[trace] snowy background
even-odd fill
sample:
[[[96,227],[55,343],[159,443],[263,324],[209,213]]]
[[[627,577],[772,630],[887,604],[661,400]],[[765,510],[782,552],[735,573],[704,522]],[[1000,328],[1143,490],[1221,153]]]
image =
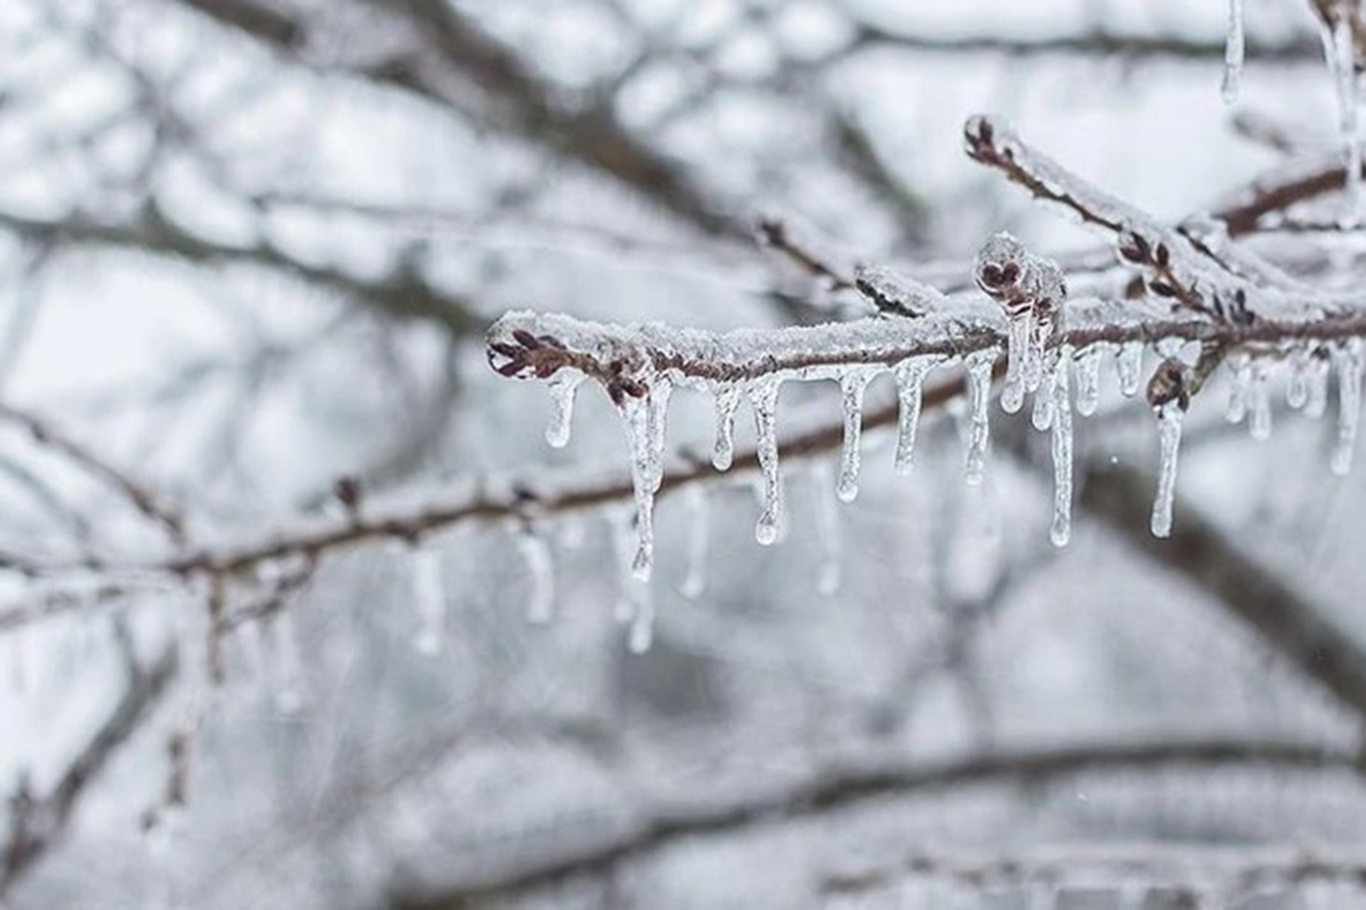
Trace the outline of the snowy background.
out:
[[[786,539],[760,548],[752,473],[660,499],[654,578],[630,578],[632,502],[452,523],[409,543],[399,534],[240,567],[224,594],[204,574],[159,571],[177,559],[347,525],[337,479],[358,478],[362,502],[407,513],[464,496],[481,481],[530,492],[629,476],[621,418],[597,387],[581,390],[568,447],[546,446],[547,389],[490,371],[483,333],[508,308],[723,330],[865,315],[856,295],[832,292],[750,237],[759,217],[777,218],[838,260],[884,263],[945,287],[963,287],[980,243],[1003,228],[1066,263],[1106,245],[963,155],[963,121],[991,111],[1082,176],[1167,221],[1202,211],[1290,158],[1336,160],[1340,115],[1311,2],[1247,0],[1248,64],[1234,105],[1220,97],[1229,7],[1221,0],[962,0],[125,0],[8,0],[0,5],[0,794],[12,795],[0,832],[0,907],[804,907],[811,906],[1176,907],[1217,893],[1227,874],[1309,852],[1361,869],[1366,808],[1357,749],[1366,696],[1344,655],[1366,646],[1363,458],[1346,478],[1329,473],[1337,404],[1315,421],[1283,405],[1288,369],[1272,373],[1274,434],[1263,442],[1225,420],[1226,372],[1198,397],[1186,422],[1176,514],[1295,595],[1276,602],[1325,622],[1343,648],[1326,654],[1304,624],[1258,623],[1219,561],[1149,545],[1145,517],[1125,529],[1079,505],[1070,544],[1052,547],[1048,438],[992,406],[994,448],[981,487],[963,484],[963,407],[926,411],[911,477],[894,476],[889,432],[867,434],[860,497],[846,505],[831,494],[838,452],[788,463]],[[1123,397],[1107,360],[1098,414],[1076,418],[1077,462],[1157,474],[1157,423],[1141,400]],[[840,426],[835,384],[785,386],[778,427]],[[1347,289],[1363,249],[1346,230],[1308,257],[1294,236],[1250,239],[1308,269],[1326,259]],[[87,774],[80,765],[131,691],[174,652],[177,668]],[[669,445],[711,449],[713,402],[683,389],[671,402]],[[1236,906],[1350,906],[1366,897],[1311,876]],[[655,612],[649,650],[632,649],[621,606]],[[129,492],[129,482],[186,519],[184,543]],[[1045,872],[976,875],[1005,857]],[[220,594],[235,618],[227,635],[210,634]],[[78,444],[77,455],[33,429],[32,418]],[[742,407],[736,444],[753,446],[752,421]],[[869,401],[895,396],[882,378]]]

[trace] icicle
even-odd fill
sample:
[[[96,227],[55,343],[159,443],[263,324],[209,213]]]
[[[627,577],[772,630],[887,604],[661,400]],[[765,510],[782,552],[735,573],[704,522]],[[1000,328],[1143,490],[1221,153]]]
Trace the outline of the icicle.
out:
[[[923,379],[937,362],[938,358],[923,357],[904,361],[897,366],[895,372],[900,407],[895,458],[896,474],[904,476],[910,473],[913,465],[913,458],[922,401]]]
[[[661,375],[656,380],[646,399],[648,441],[647,466],[649,483],[652,491],[658,491],[662,483],[664,458],[666,442],[667,411],[672,392],[672,384]]]
[[[1137,394],[1141,385],[1142,367],[1144,348],[1142,342],[1127,342],[1120,346],[1116,355],[1116,365],[1120,390],[1125,397],[1132,397]]]
[[[1098,343],[1090,346],[1081,352],[1077,362],[1077,387],[1076,410],[1080,415],[1089,417],[1096,413],[1099,401],[1099,378],[1103,346]],[[1066,375],[1060,380],[1066,383]]]
[[[995,350],[990,349],[969,355],[966,359],[968,377],[970,436],[965,458],[965,480],[970,485],[978,485],[983,481],[989,441],[989,414],[988,405],[990,393],[991,376],[996,354]]]
[[[1361,388],[1363,368],[1363,343],[1358,339],[1352,339],[1333,351],[1338,372],[1339,392],[1339,409],[1338,440],[1332,457],[1331,468],[1336,476],[1345,476],[1351,471],[1359,425],[1361,406]]]
[[[562,369],[549,381],[549,390],[551,398],[551,417],[545,433],[546,442],[553,448],[564,448],[570,440],[575,399],[577,390],[584,378],[582,374],[574,370]]]
[[[706,589],[706,572],[710,535],[710,507],[706,491],[700,484],[695,483],[688,487],[684,495],[690,518],[690,536],[687,571],[679,591],[688,600],[697,599]]]
[[[414,648],[422,655],[437,655],[441,650],[444,636],[447,602],[441,553],[435,545],[427,545],[419,548],[411,555],[412,591],[419,622],[418,632],[414,640]]]
[[[637,549],[633,564],[634,574],[643,580],[648,579],[652,571],[654,546],[653,517],[654,496],[662,479],[665,415],[671,387],[665,380],[659,378],[643,399],[627,396],[621,406],[626,428],[632,463],[632,478],[636,509]]]
[[[554,580],[552,555],[547,541],[533,529],[526,529],[516,535],[517,547],[525,563],[528,588],[527,597],[527,620],[536,624],[548,623],[553,617],[554,605]]]
[[[736,413],[740,399],[741,388],[737,385],[729,384],[719,387],[715,394],[715,406],[716,418],[715,441],[712,460],[713,466],[719,471],[729,470],[733,460],[733,432]]]
[[[1290,381],[1287,388],[1286,398],[1288,406],[1293,409],[1301,409],[1306,406],[1309,396],[1309,377],[1311,353],[1299,348],[1292,356],[1292,369]]]
[[[750,390],[750,399],[756,422],[757,444],[757,454],[762,473],[762,511],[756,527],[756,539],[762,545],[768,546],[776,542],[778,537],[782,507],[782,482],[779,467],[778,443],[776,429],[776,415],[780,382],[773,378],[767,378],[754,383]]]
[[[1006,413],[1015,414],[1021,409],[1025,397],[1027,365],[1032,356],[1034,330],[1032,309],[1027,308],[1010,314],[1007,320],[1007,369],[1000,396],[1001,407]]]
[[[841,465],[837,488],[837,494],[840,500],[847,503],[856,499],[858,494],[858,477],[860,469],[861,455],[860,448],[864,392],[874,375],[873,371],[851,370],[842,377],[841,381],[844,421],[844,429]]]
[[[275,616],[270,625],[274,692],[274,699],[277,710],[286,713],[295,713],[304,705],[303,667],[294,618],[288,609]]]
[[[1050,538],[1054,546],[1063,547],[1069,542],[1071,531],[1071,510],[1073,486],[1073,436],[1069,381],[1070,348],[1064,347],[1059,352],[1052,383],[1053,411],[1051,446],[1054,471],[1054,509]],[[1098,360],[1091,358],[1097,365]]]
[[[584,521],[578,516],[570,514],[561,516],[556,523],[557,532],[556,537],[557,542],[562,549],[569,551],[577,550],[584,545],[586,537],[586,529]]]
[[[1171,532],[1182,424],[1185,413],[1177,402],[1173,401],[1162,406],[1158,411],[1160,438],[1160,466],[1158,487],[1151,520],[1151,531],[1154,536],[1162,538],[1169,537]]]
[[[1339,218],[1339,225],[1344,228],[1354,227],[1358,222],[1360,211],[1362,152],[1358,129],[1358,99],[1354,39],[1350,19],[1347,15],[1340,15],[1324,36],[1326,58],[1334,79],[1339,115],[1339,126],[1346,172],[1344,209]]]
[[[1059,361],[1056,356],[1049,359],[1048,363],[1043,372],[1043,378],[1035,398],[1031,419],[1032,425],[1039,431],[1049,430],[1053,422],[1055,401],[1053,391],[1059,367]]]
[[[1242,355],[1230,360],[1229,364],[1232,374],[1228,400],[1224,416],[1228,422],[1234,424],[1242,422],[1247,414],[1253,374],[1250,359]]]
[[[1249,402],[1251,416],[1250,425],[1250,435],[1255,440],[1264,441],[1270,438],[1272,427],[1272,416],[1269,383],[1269,374],[1266,364],[1260,360],[1253,363]]]
[[[642,586],[642,590],[635,602],[628,635],[628,648],[631,653],[640,654],[647,652],[652,645],[655,610],[653,597],[648,587]]]
[[[649,587],[636,578],[632,571],[636,539],[633,529],[633,515],[628,512],[609,517],[612,544],[618,567],[619,584],[618,589],[618,598],[614,607],[614,619],[620,623],[629,623],[636,612],[636,602],[638,589]]]
[[[832,595],[839,589],[842,573],[843,552],[839,510],[829,482],[829,468],[822,462],[816,461],[811,472],[814,488],[817,533],[820,555],[817,585],[819,593],[826,596]]]
[[[1236,102],[1240,90],[1245,51],[1244,12],[1244,0],[1229,0],[1229,19],[1225,53],[1225,66],[1221,90],[1224,103],[1231,105]]]
[[[1329,365],[1327,359],[1317,353],[1309,358],[1306,375],[1307,395],[1305,410],[1306,416],[1317,419],[1322,417],[1326,412],[1328,399]]]

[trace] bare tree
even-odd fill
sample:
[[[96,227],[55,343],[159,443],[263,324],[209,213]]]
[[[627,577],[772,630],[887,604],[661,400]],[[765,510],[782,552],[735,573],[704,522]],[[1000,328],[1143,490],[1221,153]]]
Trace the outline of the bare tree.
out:
[[[14,644],[0,780],[13,796],[0,850],[0,898],[14,905],[349,906],[835,904],[881,896],[1040,895],[1047,907],[1090,890],[1166,907],[1359,890],[1366,655],[1351,608],[1365,580],[1354,544],[1366,313],[1359,294],[1362,160],[1357,115],[1366,28],[1355,0],[1253,5],[1231,0],[1222,39],[1176,4],[1160,29],[1136,27],[1098,3],[1082,18],[1039,10],[1043,33],[965,6],[947,31],[915,4],[518,2],[242,0],[23,1],[2,12],[0,254],[7,303],[0,344],[2,635]],[[1187,84],[1216,99],[1220,61],[1232,125],[1194,126]],[[1030,105],[1019,92],[1095,73],[1073,104]],[[1309,94],[1332,82],[1337,138],[1300,120]],[[1153,214],[1079,175],[1108,171],[1159,197]],[[546,382],[551,407],[545,454],[534,398],[505,377]],[[1033,212],[1057,212],[1090,231],[1085,244]],[[1147,93],[1158,116],[1126,109],[1127,94]],[[1013,108],[1028,142],[988,106]],[[921,84],[968,85],[958,100]],[[1116,136],[1081,125],[1084,107]]]

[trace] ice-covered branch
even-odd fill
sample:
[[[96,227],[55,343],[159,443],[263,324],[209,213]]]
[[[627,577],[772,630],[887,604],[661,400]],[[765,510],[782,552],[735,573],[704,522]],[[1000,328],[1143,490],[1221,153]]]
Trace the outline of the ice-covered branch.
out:
[[[115,221],[98,220],[79,214],[56,218],[42,218],[6,211],[0,212],[0,231],[58,247],[75,246],[126,250],[206,265],[241,264],[269,269],[326,289],[395,319],[420,319],[440,325],[455,336],[467,336],[478,324],[467,301],[436,288],[421,275],[399,265],[390,274],[374,280],[330,267],[302,262],[266,239],[252,245],[225,245],[197,235],[168,216],[154,203],[148,203],[128,218]]]
[[[4,896],[62,836],[84,793],[122,746],[138,729],[166,692],[178,668],[176,649],[168,648],[148,666],[142,666],[128,653],[128,677],[123,695],[110,715],[47,794],[34,794],[26,785],[12,798],[9,832],[0,849],[0,897]]]
[[[780,818],[811,818],[835,812],[866,801],[993,780],[1033,784],[1085,771],[1130,771],[1168,767],[1218,767],[1247,764],[1291,770],[1343,769],[1359,774],[1361,759],[1358,753],[1291,741],[1226,738],[1189,740],[1173,737],[1160,741],[1108,744],[1084,744],[1040,749],[1006,750],[928,764],[832,769],[792,789],[713,804],[644,808],[633,825],[607,832],[589,832],[499,869],[452,885],[406,884],[392,906],[405,910],[440,910],[561,885],[580,877],[610,874],[616,867],[687,839],[739,833]]]
[[[87,446],[60,432],[47,421],[11,405],[0,404],[0,422],[14,424],[24,429],[36,443],[57,453],[97,479],[118,491],[133,508],[162,529],[172,542],[178,545],[187,542],[184,519],[177,508],[164,501],[162,496],[147,485],[110,463]]]

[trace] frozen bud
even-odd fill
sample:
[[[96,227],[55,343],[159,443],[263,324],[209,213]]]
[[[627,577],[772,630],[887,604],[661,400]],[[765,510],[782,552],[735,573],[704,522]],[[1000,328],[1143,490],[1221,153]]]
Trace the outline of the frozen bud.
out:
[[[1168,358],[1160,363],[1149,381],[1146,392],[1147,399],[1151,407],[1158,409],[1175,401],[1183,412],[1189,408],[1191,394],[1189,368],[1179,360]]]
[[[980,250],[975,260],[974,277],[978,285],[984,292],[1002,302],[1008,313],[1015,309],[1027,309],[1030,303],[1024,294],[1022,284],[1025,275],[1028,255],[1021,243],[1009,233],[999,232],[991,237]]]

